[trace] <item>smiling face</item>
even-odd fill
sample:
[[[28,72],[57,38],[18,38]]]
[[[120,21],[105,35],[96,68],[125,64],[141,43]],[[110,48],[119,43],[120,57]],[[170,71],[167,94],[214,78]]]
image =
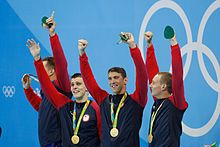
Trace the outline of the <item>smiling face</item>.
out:
[[[108,82],[111,89],[114,94],[124,94],[126,91],[126,84],[128,80],[127,77],[123,78],[121,73],[115,72],[109,72],[108,75]]]
[[[75,99],[80,101],[86,99],[87,99],[88,94],[87,91],[86,87],[83,81],[82,77],[75,77],[77,78],[72,78],[71,81],[71,91]]]
[[[172,95],[172,74],[168,72],[160,72],[156,75],[155,75],[153,79],[151,84],[150,85],[152,96],[153,96],[158,99],[163,98],[170,97],[168,96]]]

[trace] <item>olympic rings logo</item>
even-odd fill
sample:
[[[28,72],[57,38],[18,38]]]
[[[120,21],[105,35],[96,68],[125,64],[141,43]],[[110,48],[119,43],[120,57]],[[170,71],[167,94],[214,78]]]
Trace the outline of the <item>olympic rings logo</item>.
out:
[[[204,29],[207,22],[209,18],[215,10],[216,11],[220,6],[220,1],[218,0],[214,1],[207,9],[201,21],[199,29],[197,38],[197,42],[193,42],[192,39],[192,34],[190,25],[188,19],[186,15],[182,9],[178,4],[171,0],[163,0],[156,2],[148,11],[145,15],[145,16],[142,23],[139,36],[139,43],[138,45],[140,48],[143,57],[143,49],[144,33],[147,25],[150,19],[154,13],[160,9],[164,8],[168,8],[174,11],[178,14],[182,21],[184,25],[187,37],[187,43],[186,45],[182,47],[181,52],[182,56],[186,54],[187,54],[185,66],[184,64],[184,74],[183,78],[185,79],[186,75],[187,75],[189,70],[192,57],[192,51],[197,51],[198,62],[203,76],[206,81],[212,89],[216,91],[218,94],[218,99],[216,105],[215,110],[212,116],[208,122],[203,126],[200,128],[192,128],[188,126],[184,123],[182,121],[183,128],[183,132],[190,136],[195,137],[197,137],[202,136],[206,134],[210,131],[217,121],[220,113],[220,67],[218,61],[215,56],[209,48],[205,45],[202,43]],[[212,79],[208,72],[204,63],[203,56],[201,55],[205,54],[210,60],[214,67],[217,77],[217,83]]]
[[[7,97],[13,97],[13,96],[15,93],[15,87],[13,86],[3,86],[2,91],[6,98]]]

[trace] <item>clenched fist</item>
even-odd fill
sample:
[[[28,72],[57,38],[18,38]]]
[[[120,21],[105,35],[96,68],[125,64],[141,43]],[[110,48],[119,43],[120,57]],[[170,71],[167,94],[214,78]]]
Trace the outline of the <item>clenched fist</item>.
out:
[[[85,51],[85,49],[88,45],[88,41],[84,39],[80,39],[79,41],[78,39],[78,48],[80,56],[82,56],[82,55]]]

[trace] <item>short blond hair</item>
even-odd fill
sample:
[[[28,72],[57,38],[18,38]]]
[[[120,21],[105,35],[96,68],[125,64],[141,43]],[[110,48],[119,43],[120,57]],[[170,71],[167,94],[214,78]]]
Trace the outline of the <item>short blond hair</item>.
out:
[[[160,75],[160,84],[166,84],[168,92],[171,94],[172,92],[172,74],[168,72],[159,72],[158,75]]]

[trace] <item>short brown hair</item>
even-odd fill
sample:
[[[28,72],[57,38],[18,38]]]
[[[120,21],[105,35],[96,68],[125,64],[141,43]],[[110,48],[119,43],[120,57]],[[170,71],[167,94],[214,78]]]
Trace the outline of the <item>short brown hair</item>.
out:
[[[127,77],[126,72],[124,69],[125,68],[119,67],[113,67],[108,70],[108,74],[111,72],[116,72],[121,74],[123,78],[126,78]]]
[[[167,85],[167,89],[170,94],[172,93],[172,74],[168,72],[159,72],[158,75],[160,75],[160,83],[162,84],[166,84]]]
[[[51,69],[55,69],[55,64],[54,57],[46,57],[42,60],[45,61],[47,61],[46,66]]]

